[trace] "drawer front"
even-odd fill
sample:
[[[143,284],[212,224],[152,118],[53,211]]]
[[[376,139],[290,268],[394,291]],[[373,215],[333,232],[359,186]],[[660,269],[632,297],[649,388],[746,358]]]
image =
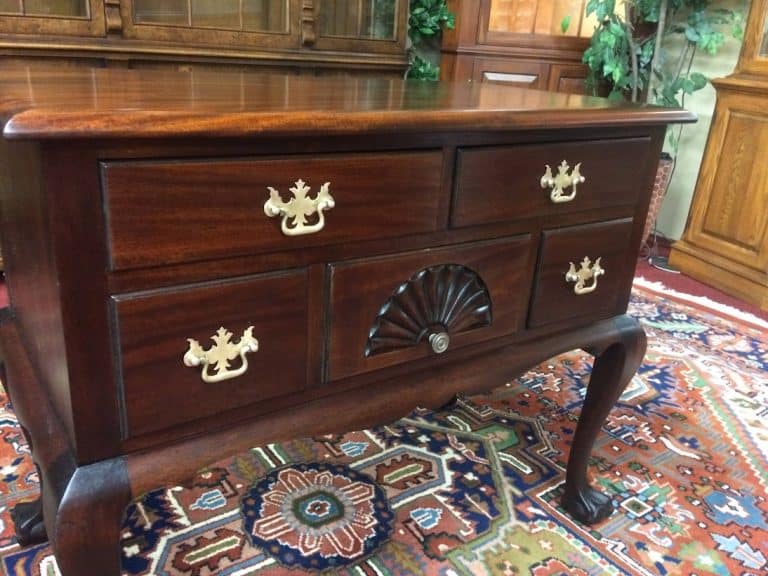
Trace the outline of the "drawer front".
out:
[[[331,321],[328,377],[333,380],[440,353],[449,356],[452,350],[479,341],[515,332],[523,327],[529,298],[533,261],[529,235],[506,239],[334,264],[330,265],[332,317]],[[447,350],[438,351],[447,344]]]
[[[545,215],[552,215],[634,204],[641,193],[651,148],[649,137],[585,142],[571,142],[479,148],[466,148],[459,151],[458,160],[455,199],[451,224],[459,227]],[[547,174],[546,165],[550,167],[552,185],[541,180]],[[574,186],[567,184],[576,179],[576,194],[571,198]],[[577,180],[578,173],[585,179],[582,183]],[[564,160],[568,167],[560,166]],[[578,172],[573,174],[578,163]]]
[[[583,318],[592,320],[623,312],[622,308],[631,285],[635,262],[630,254],[633,219],[623,219],[603,223],[583,225],[544,232],[537,270],[533,301],[528,325],[534,327],[560,321]],[[599,258],[598,269],[594,266]]]
[[[121,367],[123,402],[124,437],[133,437],[287,394],[302,391],[306,382],[307,336],[307,275],[303,271],[193,287],[114,297],[113,312],[116,320],[117,352]],[[244,334],[250,326],[258,348],[254,352],[251,340]],[[189,339],[196,340],[201,348],[195,348]],[[237,374],[244,367],[243,354],[248,370]]]
[[[107,216],[111,267],[120,269],[227,257],[252,253],[289,250],[307,247],[435,231],[439,224],[442,160],[441,151],[428,152],[357,154],[224,161],[108,162],[101,164]],[[286,206],[294,198],[315,200],[326,182],[333,207],[302,201]],[[272,215],[265,214],[265,202],[270,199],[270,188],[275,190]],[[279,210],[287,211],[285,233],[283,218]],[[297,226],[304,214],[307,220]]]

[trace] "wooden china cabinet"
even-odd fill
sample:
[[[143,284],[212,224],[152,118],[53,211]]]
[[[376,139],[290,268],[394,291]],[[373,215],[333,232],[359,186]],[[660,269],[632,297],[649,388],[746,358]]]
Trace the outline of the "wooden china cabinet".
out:
[[[768,310],[768,108],[768,0],[755,0],[751,8],[744,43],[736,70],[731,76],[713,82],[717,92],[717,103],[691,209],[683,238],[673,246],[670,263],[692,277]]]
[[[408,0],[0,0],[0,53],[6,66],[9,62],[56,58],[59,65],[65,59],[68,64],[93,66],[198,68],[212,65],[242,68],[255,64],[295,70],[328,71],[369,70],[378,73],[401,74],[408,62],[405,53]]]
[[[585,14],[586,0],[532,0],[524,2],[517,0],[448,0],[449,8],[456,14],[456,28],[446,32],[443,39],[441,69],[443,79],[483,82],[495,82],[568,93],[585,94],[584,82],[587,72],[586,66],[581,63],[582,54],[589,44],[593,24]],[[564,17],[571,20],[565,32],[560,28]]]

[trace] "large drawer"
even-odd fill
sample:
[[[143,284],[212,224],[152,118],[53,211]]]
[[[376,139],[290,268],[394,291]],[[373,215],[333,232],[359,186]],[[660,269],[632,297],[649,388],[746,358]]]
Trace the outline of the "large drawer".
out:
[[[581,318],[594,320],[620,313],[630,289],[635,263],[631,256],[630,245],[633,229],[633,220],[629,218],[601,223],[577,226],[544,232],[537,270],[533,299],[528,325],[534,327],[556,322]]]
[[[440,151],[401,153],[370,153],[252,159],[196,161],[118,161],[101,163],[108,227],[110,259],[112,270],[227,257],[252,253],[277,251],[434,231],[439,225],[441,184],[443,159]],[[267,216],[264,203],[270,198],[270,188],[274,188],[285,203],[300,195],[313,200],[326,182],[335,206],[322,212],[325,224],[320,230],[312,231],[320,221],[314,208],[303,201],[293,204],[306,209],[306,225],[301,228],[302,235],[287,235],[282,229],[282,216]],[[288,219],[287,228],[294,227],[298,220]]]
[[[307,275],[305,271],[252,277],[246,279],[112,297],[116,331],[116,353],[121,371],[123,424],[124,437],[132,437],[302,390],[306,382],[308,313],[307,308]],[[236,372],[244,366],[237,344],[247,344],[244,332],[251,326],[259,350],[246,352],[247,370],[238,376]],[[201,348],[208,351],[209,366],[196,353],[190,339],[196,340]],[[199,366],[187,365],[194,356],[198,358]],[[221,362],[215,365],[217,351]],[[216,381],[224,375],[233,377]]]
[[[652,148],[649,137],[579,142],[564,142],[461,149],[458,154],[455,199],[451,222],[458,227],[526,218],[584,211],[586,221],[595,219],[588,211],[602,208],[635,205],[642,188],[648,168],[648,155]],[[577,165],[584,182],[576,182],[576,195],[569,200],[574,188],[567,185]],[[552,180],[558,181],[560,193],[555,192],[556,185],[541,187],[547,164],[550,168]],[[569,166],[562,166],[562,176],[557,178],[563,161]]]
[[[330,265],[330,297],[332,309],[330,332],[328,377],[334,380],[439,353],[450,355],[452,350],[472,343],[515,332],[523,327],[529,299],[533,261],[530,237],[526,235],[498,240],[340,263]],[[447,350],[435,352],[445,345]]]

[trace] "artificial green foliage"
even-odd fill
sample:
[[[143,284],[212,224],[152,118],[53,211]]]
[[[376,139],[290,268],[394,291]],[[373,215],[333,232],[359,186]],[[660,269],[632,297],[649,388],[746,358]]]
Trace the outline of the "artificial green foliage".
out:
[[[668,106],[680,106],[684,97],[706,86],[708,78],[691,70],[692,61],[698,52],[714,55],[725,41],[727,33],[739,39],[743,36],[743,12],[716,7],[716,0],[627,0],[623,14],[616,14],[616,0],[588,0],[586,10],[588,15],[594,14],[599,23],[582,58],[590,70],[586,85],[594,92],[607,92],[611,99],[645,100]]]
[[[407,77],[411,79],[434,81],[439,80],[439,66],[436,66],[429,61],[415,54],[411,58],[410,66]]]
[[[455,16],[447,9],[446,0],[410,0],[410,7],[409,24],[408,33],[414,45],[420,44],[424,37],[431,37],[439,35],[443,27],[454,28],[455,24]]]
[[[441,33],[444,28],[452,29],[455,25],[455,16],[447,9],[446,0],[410,0],[410,12],[408,24],[408,33],[411,43],[409,54],[410,65],[407,74],[407,78],[434,81],[439,80],[439,66],[433,64],[430,58],[430,53],[433,59],[439,55],[439,41]]]
[[[561,30],[564,35],[567,31],[570,25],[571,21],[571,15],[566,15],[561,22]]]

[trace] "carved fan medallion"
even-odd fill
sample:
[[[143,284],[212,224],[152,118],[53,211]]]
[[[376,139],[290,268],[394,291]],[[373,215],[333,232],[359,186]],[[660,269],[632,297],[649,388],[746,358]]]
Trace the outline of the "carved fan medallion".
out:
[[[469,268],[454,264],[445,264],[423,269],[399,286],[381,308],[370,330],[365,350],[365,357],[414,346],[428,339],[436,353],[445,352],[450,336],[476,328],[492,325],[492,304],[487,288],[478,274]]]

